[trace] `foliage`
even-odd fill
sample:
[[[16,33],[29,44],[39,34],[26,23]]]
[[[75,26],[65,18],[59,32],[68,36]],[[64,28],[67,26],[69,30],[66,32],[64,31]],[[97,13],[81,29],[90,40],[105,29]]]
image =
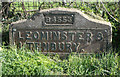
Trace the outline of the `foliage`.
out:
[[[120,69],[119,60],[120,62],[120,57],[116,54],[112,53],[104,54],[104,53],[100,55],[101,54],[95,55],[97,54],[89,55],[78,55],[80,54],[75,55],[74,53],[70,55],[69,55],[68,59],[61,60],[59,55],[54,56],[52,57],[48,55],[44,55],[40,52],[35,51],[33,52],[32,52],[27,49],[22,48],[22,49],[13,48],[7,49],[3,47],[3,51],[2,54],[3,58],[2,63],[3,75],[119,75]]]
[[[11,49],[3,49],[3,57],[4,55],[3,64],[3,75],[47,75],[58,74],[62,74],[63,68],[59,67],[54,60],[50,59],[49,57],[45,56],[39,52],[37,52],[37,51],[33,53],[26,49],[22,49],[18,50],[16,47],[15,49],[13,48]]]
[[[119,68],[118,63],[118,58],[116,54],[115,56],[112,52],[112,54],[109,53],[107,54],[106,55],[102,54],[100,59],[99,59],[95,57],[97,55],[89,56],[83,56],[82,58],[78,56],[70,56],[69,61],[69,74],[74,75],[74,74],[79,75],[79,74],[84,75],[117,75],[118,73],[118,66]]]

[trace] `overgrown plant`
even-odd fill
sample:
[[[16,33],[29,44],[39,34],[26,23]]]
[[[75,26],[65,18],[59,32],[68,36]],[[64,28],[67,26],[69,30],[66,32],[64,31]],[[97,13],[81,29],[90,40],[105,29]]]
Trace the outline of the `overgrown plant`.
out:
[[[59,57],[59,55],[53,56],[51,59],[51,56],[47,55],[46,56],[40,52],[36,51],[32,52],[30,50],[23,48],[22,49],[12,48],[9,49],[3,48],[2,57],[3,55],[2,66],[3,71],[2,74],[5,75],[120,75],[120,67],[119,63],[120,57],[115,53],[111,53],[99,55],[94,54],[92,55],[78,55],[80,54],[75,55],[73,54],[69,55],[68,59],[63,59],[62,61]],[[98,56],[100,57],[97,57]]]

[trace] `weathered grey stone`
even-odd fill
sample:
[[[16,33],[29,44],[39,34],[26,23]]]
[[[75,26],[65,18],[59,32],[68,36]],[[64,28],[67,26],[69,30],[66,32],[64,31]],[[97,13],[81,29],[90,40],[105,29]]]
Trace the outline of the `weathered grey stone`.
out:
[[[50,9],[42,10],[38,13],[35,14],[31,19],[27,20],[21,20],[17,22],[15,22],[11,25],[10,30],[9,36],[10,38],[10,44],[21,46],[24,44],[28,46],[30,49],[33,48],[37,49],[40,51],[46,52],[67,53],[74,52],[85,53],[102,52],[107,50],[111,44],[112,40],[112,28],[110,23],[109,22],[93,19],[89,17],[80,11],[76,9],[58,8],[53,8],[55,9]]]

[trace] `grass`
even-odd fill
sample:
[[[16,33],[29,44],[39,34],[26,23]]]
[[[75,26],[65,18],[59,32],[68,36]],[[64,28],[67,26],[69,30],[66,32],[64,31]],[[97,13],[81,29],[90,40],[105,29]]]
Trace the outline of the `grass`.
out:
[[[0,77],[2,76],[2,63],[0,61]]]
[[[2,67],[3,70],[2,74],[5,75],[120,75],[120,67],[119,63],[120,57],[115,53],[111,53],[99,55],[94,54],[90,56],[91,55],[85,56],[70,54],[68,58],[69,59],[65,59],[61,60],[59,56],[59,55],[52,56],[46,55],[46,56],[44,55],[40,52],[34,51],[36,52],[30,52],[32,51],[22,48],[23,49],[12,48],[8,49],[4,48],[3,49],[2,56],[3,54]]]

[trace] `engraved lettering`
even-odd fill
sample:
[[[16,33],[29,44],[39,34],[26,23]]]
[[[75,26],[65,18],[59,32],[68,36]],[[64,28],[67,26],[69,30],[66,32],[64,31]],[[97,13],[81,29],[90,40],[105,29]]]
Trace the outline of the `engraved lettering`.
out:
[[[103,39],[103,34],[100,32],[98,32],[97,36],[97,40],[100,41]]]
[[[67,17],[65,16],[63,16],[63,22],[66,23],[67,21]]]
[[[39,43],[37,42],[35,42],[34,45],[35,50],[38,50],[39,52]],[[40,46],[40,48],[41,48],[41,47]]]
[[[49,40],[52,40],[52,31],[50,31],[49,34]]]
[[[33,37],[36,41],[39,37],[39,32],[38,31],[33,33]]]
[[[69,36],[72,42],[75,38],[75,36],[76,32],[71,32],[70,31]]]
[[[74,16],[72,13],[71,15],[65,14],[44,14],[45,18],[45,21],[46,25],[50,25],[48,26],[53,25],[55,26],[56,23],[58,27],[58,25],[63,25],[65,24],[68,25],[72,25],[74,21],[73,22]]]
[[[66,50],[67,51],[72,52],[72,50],[71,46],[72,46],[70,42],[66,42],[65,46]]]
[[[31,40],[33,38],[31,37],[30,36],[32,32],[30,31],[26,31],[26,40]]]
[[[86,37],[87,41],[87,44],[90,44],[92,40],[92,33],[90,32],[86,34],[88,35]]]
[[[49,46],[48,48],[49,44],[50,43],[44,42],[42,44],[43,51],[48,51],[49,50]]]
[[[83,36],[84,32],[81,32],[77,33],[76,37],[77,35],[77,40],[84,40]]]
[[[54,51],[56,50],[56,43],[55,42],[51,42],[50,45],[51,50]]]
[[[41,43],[42,42],[35,42],[34,45],[36,50],[41,51],[42,50],[41,47],[42,49]]]
[[[80,45],[80,43],[73,43],[74,49],[76,49],[72,52],[78,51],[78,49]]]
[[[69,18],[68,22],[72,22],[72,17],[68,16],[68,20]]]
[[[65,43],[63,42],[60,43],[59,41],[58,45],[58,49],[61,51],[65,50],[64,49],[64,47]]]
[[[27,45],[30,50],[32,50],[33,42],[26,42]]]
[[[57,32],[53,31],[52,33],[53,37],[52,35],[53,39],[54,40],[59,40],[59,36],[60,36],[59,32]]]
[[[45,17],[45,21],[48,23],[51,22],[51,18],[49,17]]]
[[[61,40],[67,40],[67,32],[65,31],[64,30],[61,34]]]
[[[53,17],[53,22],[56,23],[57,19],[56,20],[56,16]]]
[[[48,32],[42,32],[44,31],[40,32],[41,36],[41,40],[48,40]]]
[[[32,30],[33,29],[28,30],[28,28],[25,32],[24,29],[22,33],[22,31],[18,29],[18,31],[16,31],[14,38],[16,35],[16,37],[14,40],[16,41],[12,42],[18,45],[17,47],[21,48],[24,44],[31,50],[35,49],[36,50],[45,52],[48,51],[55,52],[59,51],[64,52],[64,51],[69,52],[67,51],[72,52],[81,52],[82,49],[85,49],[85,51],[89,49],[90,44],[95,43],[94,46],[99,46],[99,42],[100,41],[103,41],[103,42],[100,42],[101,43],[103,43],[104,36],[105,34],[101,33],[104,32],[99,30],[93,31],[90,29],[89,30],[83,29],[85,30],[79,29],[70,29],[72,30],[68,29],[55,29],[51,28],[49,29],[42,29],[38,30],[40,29]],[[20,40],[20,39],[24,39],[25,40]],[[91,47],[93,47],[92,45]],[[92,50],[91,48],[90,50]],[[87,47],[89,48],[86,48]]]
[[[18,35],[19,39],[24,39],[24,37],[22,37],[22,33],[19,31],[18,30]]]
[[[58,22],[61,23],[62,21],[62,17],[58,17]]]

